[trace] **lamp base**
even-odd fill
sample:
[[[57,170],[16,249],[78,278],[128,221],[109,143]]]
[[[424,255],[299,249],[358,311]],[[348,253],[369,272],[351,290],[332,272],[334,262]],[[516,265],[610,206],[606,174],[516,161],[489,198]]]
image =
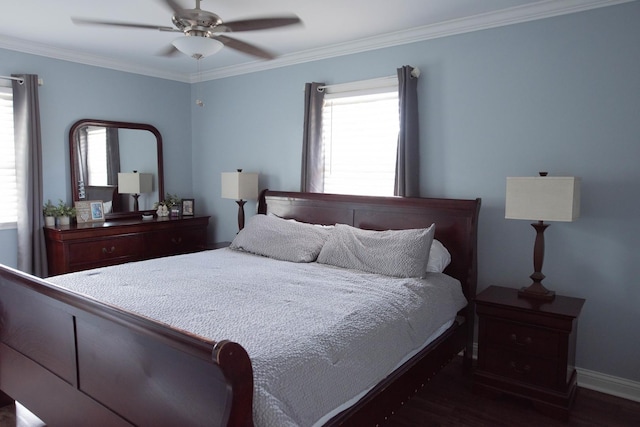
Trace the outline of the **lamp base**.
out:
[[[134,212],[138,212],[139,210],[139,204],[138,199],[140,195],[141,194],[132,194],[133,200],[134,198],[133,210]]]
[[[238,210],[238,223],[239,231],[241,231],[244,227],[245,220],[244,207],[246,201],[245,201],[241,199],[236,201],[239,207]]]
[[[543,223],[543,221],[539,221],[536,223],[531,224],[536,231],[536,237],[534,247],[534,273],[529,276],[533,281],[530,286],[521,288],[518,293],[519,297],[539,300],[550,301],[555,298],[555,292],[547,289],[541,283],[545,276],[542,272],[542,268],[544,256],[544,232],[548,225]]]
[[[521,298],[533,299],[547,301],[552,301],[555,297],[555,291],[547,290],[541,283],[534,283],[528,287],[522,287],[518,292],[518,297]]]

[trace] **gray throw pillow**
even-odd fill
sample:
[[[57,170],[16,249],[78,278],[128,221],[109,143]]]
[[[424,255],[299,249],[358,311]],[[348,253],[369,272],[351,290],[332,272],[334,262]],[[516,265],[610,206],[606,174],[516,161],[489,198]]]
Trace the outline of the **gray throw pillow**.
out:
[[[330,232],[329,229],[295,221],[288,221],[275,216],[257,215],[251,217],[243,229],[237,235],[231,244],[230,248],[285,261],[298,262],[311,262],[315,261]]]
[[[365,230],[342,224],[337,224],[319,253],[317,262],[345,268],[354,269],[397,277],[423,277],[426,271],[430,249],[435,231],[435,224],[425,229],[392,230],[382,231]]]

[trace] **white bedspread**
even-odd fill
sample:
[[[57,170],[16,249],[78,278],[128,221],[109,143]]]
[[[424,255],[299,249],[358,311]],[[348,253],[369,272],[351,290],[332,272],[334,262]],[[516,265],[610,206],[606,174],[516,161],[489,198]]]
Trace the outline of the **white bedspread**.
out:
[[[425,279],[394,278],[312,263],[302,264],[279,261],[225,249],[121,265],[52,277],[48,281],[110,304],[121,307],[181,329],[215,340],[227,339],[240,343],[248,352],[254,368],[254,422],[259,427],[311,426],[326,414],[385,377],[406,354],[422,346],[426,339],[444,323],[451,320],[466,303],[458,281],[444,274],[428,273]]]

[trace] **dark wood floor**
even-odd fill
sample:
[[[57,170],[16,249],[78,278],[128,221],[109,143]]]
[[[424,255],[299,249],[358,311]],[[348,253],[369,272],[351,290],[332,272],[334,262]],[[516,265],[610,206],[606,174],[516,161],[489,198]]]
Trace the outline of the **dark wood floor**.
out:
[[[394,427],[479,426],[495,427],[504,426],[530,427],[553,426],[565,427],[570,426],[594,426],[621,427],[640,426],[640,402],[635,402],[586,389],[580,388],[568,423],[555,420],[539,413],[526,401],[506,396],[492,398],[475,394],[471,390],[471,379],[462,375],[461,360],[454,360],[429,383],[397,413],[391,418],[388,426]]]
[[[640,402],[635,402],[580,388],[570,419],[568,423],[558,421],[536,412],[528,402],[505,396],[492,398],[474,394],[471,390],[471,379],[462,375],[461,360],[455,360],[446,367],[395,415],[386,426],[393,427],[434,427],[447,426],[464,427],[469,426],[504,427],[552,427],[593,426],[623,427],[640,426]],[[26,411],[16,413],[15,409],[7,407],[0,409],[0,427],[43,427],[42,423]]]

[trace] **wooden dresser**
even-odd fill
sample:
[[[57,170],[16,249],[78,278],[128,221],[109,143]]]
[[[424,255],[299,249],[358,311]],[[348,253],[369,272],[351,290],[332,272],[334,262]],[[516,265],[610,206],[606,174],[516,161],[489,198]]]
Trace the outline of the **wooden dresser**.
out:
[[[176,218],[155,218],[151,220],[134,219],[70,225],[44,228],[47,251],[49,275],[54,275],[140,260],[199,251],[206,248],[206,231],[209,220],[208,215]]]
[[[476,307],[479,318],[478,363],[474,378],[474,390],[490,392],[503,392],[529,399],[539,411],[567,421],[576,393],[575,355],[578,317],[585,300],[564,296],[556,296],[553,301],[532,300],[518,297],[518,289],[491,286],[476,297]]]

